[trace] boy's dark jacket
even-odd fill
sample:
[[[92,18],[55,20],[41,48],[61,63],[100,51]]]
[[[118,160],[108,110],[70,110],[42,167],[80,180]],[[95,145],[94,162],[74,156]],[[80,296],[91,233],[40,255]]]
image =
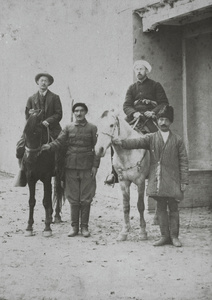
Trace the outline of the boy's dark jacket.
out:
[[[174,133],[170,132],[167,142],[166,141],[165,145],[160,131],[146,135],[138,139],[122,140],[122,147],[126,149],[140,149],[138,148],[148,149],[150,153],[150,171],[149,175],[147,191],[147,195],[153,197],[172,197],[178,200],[183,200],[183,193],[180,188],[181,183],[188,184],[188,160],[186,150],[182,138]]]

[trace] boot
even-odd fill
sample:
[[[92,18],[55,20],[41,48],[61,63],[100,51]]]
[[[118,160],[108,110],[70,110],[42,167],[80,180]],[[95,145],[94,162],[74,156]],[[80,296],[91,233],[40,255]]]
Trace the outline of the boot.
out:
[[[71,229],[68,234],[68,237],[73,237],[77,235],[79,231],[79,215],[80,207],[77,205],[71,205],[71,227],[72,225]]]
[[[173,212],[170,212],[169,216],[170,232],[171,239],[172,243],[175,247],[181,247],[182,245],[178,238],[179,234],[179,212],[177,211]]]
[[[81,207],[81,234],[85,237],[89,237],[90,235],[90,233],[88,229],[88,225],[90,212],[90,204],[82,204]]]
[[[19,158],[18,160],[19,168],[20,168],[17,175],[16,176],[14,182],[14,186],[17,187],[25,187],[27,185],[27,181],[26,174],[24,170],[23,162],[23,158]]]
[[[160,226],[161,236],[160,240],[154,243],[153,246],[162,246],[166,244],[170,244],[170,240],[169,223],[167,211],[157,211],[159,226]]]

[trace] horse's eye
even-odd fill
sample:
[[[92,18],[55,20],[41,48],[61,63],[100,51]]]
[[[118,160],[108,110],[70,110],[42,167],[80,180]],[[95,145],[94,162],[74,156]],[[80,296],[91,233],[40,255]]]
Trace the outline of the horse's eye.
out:
[[[110,127],[113,128],[113,126],[115,125],[111,124]]]

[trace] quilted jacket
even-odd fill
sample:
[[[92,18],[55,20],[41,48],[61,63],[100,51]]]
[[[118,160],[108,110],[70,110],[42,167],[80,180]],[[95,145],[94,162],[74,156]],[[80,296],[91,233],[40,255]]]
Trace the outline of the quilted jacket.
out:
[[[51,149],[55,149],[66,145],[67,149],[65,161],[65,167],[70,169],[81,170],[92,169],[92,167],[99,167],[100,160],[95,154],[94,148],[97,141],[97,128],[94,124],[88,123],[85,119],[85,122],[81,123],[74,123],[76,122],[71,123],[64,128],[56,140],[50,143]]]

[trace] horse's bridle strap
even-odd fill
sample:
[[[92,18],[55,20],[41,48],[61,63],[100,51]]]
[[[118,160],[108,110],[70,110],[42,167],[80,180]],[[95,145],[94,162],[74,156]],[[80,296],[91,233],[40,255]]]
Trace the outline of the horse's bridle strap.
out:
[[[120,134],[120,126],[118,117],[114,117],[116,121],[115,126],[114,126],[112,134],[110,134],[106,132],[102,132],[102,134],[107,135],[112,138],[114,138],[114,133],[117,126],[118,130],[118,137]]]
[[[25,145],[25,150],[28,152],[36,152],[40,151],[41,147],[35,148],[36,149],[29,148],[26,146]]]

